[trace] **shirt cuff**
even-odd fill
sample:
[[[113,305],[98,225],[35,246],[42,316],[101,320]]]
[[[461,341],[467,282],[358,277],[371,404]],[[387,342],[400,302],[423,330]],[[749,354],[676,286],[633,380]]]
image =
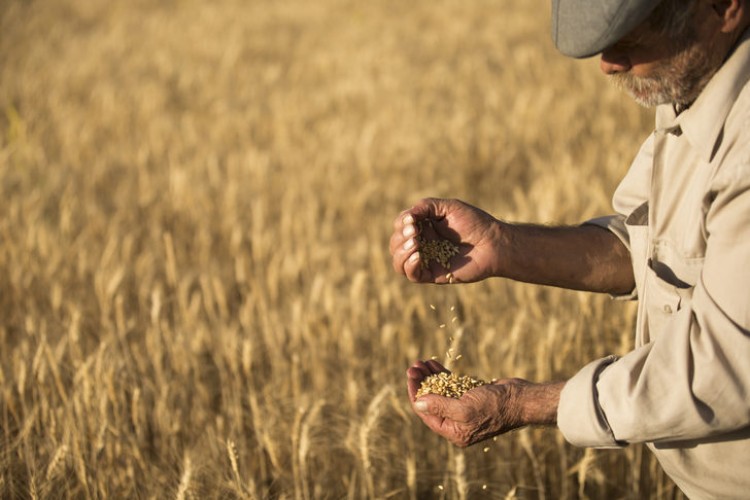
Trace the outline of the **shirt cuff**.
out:
[[[596,386],[599,375],[607,366],[616,361],[617,356],[609,356],[588,364],[569,380],[566,383],[562,391],[557,416],[557,424],[565,439],[572,444],[580,447],[617,448],[625,446],[627,443],[617,441],[598,402],[598,396]]]
[[[629,251],[631,251],[630,238],[625,222],[625,217],[621,215],[611,215],[590,219],[584,222],[580,225],[593,225],[607,230],[615,235]],[[611,297],[617,300],[633,300],[637,299],[637,289],[634,287],[630,292],[622,294],[610,294]]]

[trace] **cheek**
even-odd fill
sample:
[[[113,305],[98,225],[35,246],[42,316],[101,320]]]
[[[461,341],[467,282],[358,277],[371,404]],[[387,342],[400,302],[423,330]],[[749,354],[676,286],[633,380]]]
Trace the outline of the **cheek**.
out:
[[[631,70],[630,74],[635,77],[642,78],[647,78],[652,77],[658,74],[660,66],[655,64],[649,64],[645,65],[641,64],[642,65],[634,65]]]
[[[654,51],[633,51],[629,58],[631,65],[631,74],[638,77],[647,77],[652,75],[657,72],[663,66],[667,59],[666,54],[658,53]]]
[[[653,37],[649,41],[637,46],[630,47],[627,51],[627,56],[631,66],[632,73],[636,76],[647,76],[654,71],[666,65],[684,51],[688,44],[683,40],[664,40],[657,37]]]

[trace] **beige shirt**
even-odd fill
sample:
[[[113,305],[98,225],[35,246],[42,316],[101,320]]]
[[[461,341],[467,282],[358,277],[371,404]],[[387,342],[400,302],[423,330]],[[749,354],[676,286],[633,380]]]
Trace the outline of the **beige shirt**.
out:
[[[630,247],[636,285],[633,296],[639,299],[635,350],[618,359],[614,356],[592,362],[570,379],[563,390],[558,415],[558,426],[568,441],[578,446],[613,447],[645,441],[679,487],[691,498],[750,498],[750,82],[750,33],[746,33],[735,50],[690,108],[677,116],[671,105],[657,108],[655,132],[647,139],[615,193],[613,202],[617,215],[589,221],[611,230]]]

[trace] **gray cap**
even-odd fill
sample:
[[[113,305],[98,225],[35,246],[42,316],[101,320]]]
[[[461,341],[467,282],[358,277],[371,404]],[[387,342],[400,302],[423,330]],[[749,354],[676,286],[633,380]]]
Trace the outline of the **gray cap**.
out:
[[[552,37],[558,50],[568,56],[579,58],[589,57],[597,54],[615,43],[645,20],[661,0],[552,0]]]

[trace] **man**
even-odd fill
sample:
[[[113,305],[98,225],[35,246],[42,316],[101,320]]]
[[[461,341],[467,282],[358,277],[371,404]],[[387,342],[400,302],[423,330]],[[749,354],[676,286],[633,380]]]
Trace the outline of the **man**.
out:
[[[613,197],[616,215],[589,221],[577,227],[546,227],[505,223],[476,208],[456,200],[425,199],[396,218],[390,245],[395,270],[417,283],[475,282],[492,276],[639,299],[635,350],[618,359],[614,357],[593,361],[567,381],[539,384],[512,378],[474,389],[459,399],[430,395],[414,398],[422,379],[445,368],[435,361],[419,361],[408,370],[408,391],[415,411],[430,429],[463,447],[525,425],[557,425],[568,441],[578,446],[615,447],[646,441],[668,474],[689,497],[737,498],[750,496],[750,83],[750,6],[746,0],[553,0],[553,37],[559,50],[570,57],[601,56],[601,70],[644,106],[656,106],[656,131],[647,139]],[[451,260],[451,275],[436,262],[421,264],[420,243],[432,239],[449,239],[461,249]]]

